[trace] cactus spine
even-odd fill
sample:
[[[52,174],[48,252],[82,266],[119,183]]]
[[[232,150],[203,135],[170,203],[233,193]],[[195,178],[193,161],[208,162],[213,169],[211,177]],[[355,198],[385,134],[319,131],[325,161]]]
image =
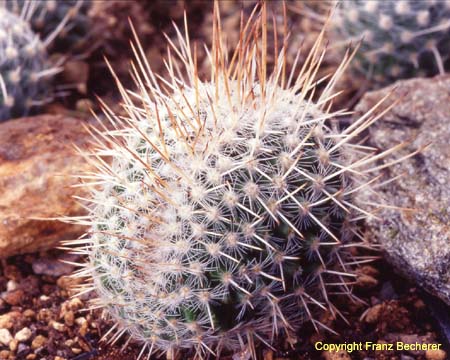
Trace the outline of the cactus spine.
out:
[[[76,251],[87,255],[89,260],[76,275],[89,279],[80,292],[95,290],[97,296],[92,306],[103,307],[115,323],[109,334],[114,342],[126,333],[143,344],[139,358],[156,353],[172,355],[182,350],[202,359],[232,351],[243,351],[256,359],[255,343],[276,346],[278,337],[283,336],[293,343],[302,323],[310,320],[317,330],[328,328],[318,320],[324,311],[336,316],[342,315],[333,303],[334,296],[345,296],[353,301],[352,288],[355,278],[355,266],[369,259],[352,256],[348,250],[367,243],[351,241],[356,231],[353,223],[368,213],[352,204],[352,194],[369,181],[370,164],[392,151],[371,156],[371,149],[350,142],[377,118],[367,114],[341,133],[331,123],[342,112],[328,113],[333,85],[349,61],[347,57],[317,101],[311,101],[316,73],[322,59],[321,34],[304,66],[288,75],[285,70],[284,48],[274,52],[274,71],[267,75],[267,54],[272,48],[267,42],[267,17],[265,5],[242,28],[235,54],[229,58],[222,40],[219,9],[216,2],[213,47],[207,52],[212,65],[210,79],[202,82],[197,75],[197,49],[179,31],[178,46],[172,44],[167,63],[169,79],[159,80],[149,67],[138,42],[133,45],[136,61],[133,67],[138,92],[128,92],[116,78],[124,103],[125,117],[117,116],[104,104],[104,113],[112,128],[93,132],[98,144],[92,153],[85,153],[86,159],[94,163],[99,173],[83,175],[90,190],[90,215],[71,220],[91,227],[89,237],[65,243],[79,246]],[[102,158],[112,157],[112,164]]]
[[[81,49],[85,50],[90,37],[89,36],[91,21],[88,13],[91,7],[91,0],[42,0],[38,1],[16,0],[7,0],[1,5],[17,15],[23,15],[33,31],[40,35],[41,39],[46,39],[51,47],[53,52],[65,53],[69,52],[71,53],[80,52]]]
[[[393,1],[364,0],[347,0],[340,1],[332,29],[335,40],[344,42],[357,41],[363,36],[363,40],[358,55],[351,67],[359,73],[369,77],[378,85],[386,84],[401,78],[407,78],[415,76],[432,76],[444,72],[450,68],[450,0],[428,1],[405,0]]]
[[[51,94],[49,81],[52,75],[56,73],[59,69],[50,67],[48,61],[44,43],[40,39],[30,28],[27,22],[5,9],[0,7],[0,121],[6,120],[15,117],[26,115],[36,106],[40,105],[46,101]]]

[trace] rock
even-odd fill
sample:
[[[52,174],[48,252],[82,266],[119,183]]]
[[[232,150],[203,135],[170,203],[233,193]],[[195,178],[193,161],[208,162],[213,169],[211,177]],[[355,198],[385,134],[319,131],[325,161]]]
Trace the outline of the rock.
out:
[[[45,345],[46,344],[48,339],[45,336],[39,335],[33,339],[31,346],[32,349],[35,350]]]
[[[9,344],[13,339],[9,330],[5,329],[0,329],[0,343],[6,346],[10,345]]]
[[[13,280],[9,280],[7,283],[6,289],[9,293],[9,291],[13,291],[17,289],[18,288],[18,284],[17,282]]]
[[[88,121],[57,115],[43,115],[39,116],[17,119],[0,124],[0,257],[6,257],[16,254],[36,251],[50,248],[60,240],[77,238],[85,230],[82,226],[64,223],[52,220],[37,220],[44,218],[83,215],[83,208],[71,197],[76,194],[83,195],[81,189],[70,186],[79,182],[77,178],[69,177],[91,168],[86,161],[73,150],[72,143],[85,148],[90,136],[82,125],[90,123]]]
[[[372,191],[365,186],[358,195],[357,201],[366,208],[368,203],[380,203],[380,195],[391,205],[402,209],[384,207],[376,214],[378,218],[372,217],[367,222],[370,238],[381,244],[385,251],[387,259],[400,273],[414,281],[426,290],[450,304],[450,187],[448,183],[450,176],[450,76],[443,76],[430,79],[415,79],[396,82],[395,86],[366,94],[356,108],[356,112],[360,115],[369,109],[391,90],[393,93],[382,107],[384,109],[395,100],[399,100],[398,104],[374,124],[370,130],[369,143],[383,151],[400,143],[411,140],[405,147],[397,150],[393,157],[397,159],[424,147],[431,143],[431,145],[418,154],[387,169],[380,170],[383,177],[380,181],[395,179],[387,185]],[[370,174],[378,175],[378,170]]]
[[[365,322],[370,323],[376,323],[378,320],[384,307],[383,304],[378,304],[374,306],[369,308],[365,313],[363,317]]]
[[[445,351],[443,350],[427,350],[425,354],[425,358],[428,360],[443,360],[447,359],[447,355]]]
[[[22,315],[20,312],[16,311],[11,311],[11,312],[1,315],[0,316],[0,329],[11,329],[15,323],[19,321]]]
[[[69,274],[73,272],[74,266],[62,261],[74,261],[78,258],[73,255],[64,255],[61,259],[57,258],[52,258],[46,257],[37,259],[33,262],[32,266],[34,274],[42,275],[46,275],[58,277]]]
[[[31,319],[34,319],[36,315],[35,311],[34,311],[31,309],[26,309],[23,313],[24,317]]]
[[[65,324],[70,327],[74,324],[74,319],[75,319],[73,311],[69,310],[69,311],[65,313],[63,317],[64,319]]]
[[[17,354],[18,358],[22,358],[27,355],[30,351],[30,347],[29,346],[25,344],[19,343],[17,351]]]
[[[31,330],[27,327],[25,327],[16,333],[14,337],[17,341],[22,342],[26,342],[30,338],[32,334]]]
[[[10,305],[15,306],[19,305],[24,299],[24,295],[25,295],[24,291],[20,289],[16,289],[18,290],[4,292],[1,296],[4,301]]]
[[[60,332],[62,332],[66,329],[65,328],[64,324],[54,321],[53,321],[50,323],[52,327],[56,330]]]
[[[11,340],[9,344],[9,348],[11,352],[15,352],[17,350],[19,343],[16,339],[12,339],[14,340]]]

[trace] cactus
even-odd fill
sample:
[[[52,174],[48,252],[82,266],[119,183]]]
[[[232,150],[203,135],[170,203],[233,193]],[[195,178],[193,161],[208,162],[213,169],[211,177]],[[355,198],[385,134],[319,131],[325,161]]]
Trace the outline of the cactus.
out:
[[[352,66],[355,71],[369,77],[377,85],[384,85],[401,78],[408,78],[416,76],[431,76],[444,72],[450,68],[450,0],[430,1],[404,0],[394,1],[362,0],[346,0],[340,1],[332,29],[333,36],[337,42],[342,41],[346,43],[359,40],[363,36],[360,50]]]
[[[392,152],[388,151],[372,156],[372,149],[351,142],[384,112],[372,117],[367,113],[345,130],[340,132],[332,121],[343,112],[329,112],[333,86],[350,59],[345,57],[341,70],[334,74],[316,102],[311,100],[315,84],[315,75],[322,59],[321,33],[303,67],[286,75],[284,49],[275,49],[273,72],[266,75],[268,52],[275,47],[267,43],[267,17],[265,4],[241,27],[240,42],[230,58],[222,41],[219,9],[216,2],[213,46],[207,53],[212,65],[210,79],[201,81],[197,75],[197,50],[178,29],[178,47],[173,42],[167,63],[169,78],[159,80],[149,67],[138,41],[133,44],[136,60],[133,71],[138,91],[130,92],[115,77],[123,99],[126,116],[117,116],[104,104],[104,113],[110,126],[92,132],[98,146],[83,155],[99,170],[82,176],[91,195],[85,199],[89,204],[89,215],[67,220],[90,226],[89,236],[64,243],[68,247],[76,245],[76,252],[86,254],[89,259],[75,276],[88,278],[87,282],[79,289],[80,293],[96,291],[93,307],[102,307],[115,323],[108,334],[114,343],[125,334],[144,345],[138,359],[156,352],[173,358],[178,351],[185,351],[200,359],[241,350],[256,360],[256,343],[276,347],[281,336],[293,344],[304,321],[310,321],[317,330],[329,328],[319,320],[325,312],[335,317],[342,316],[333,301],[335,297],[348,297],[352,302],[357,299],[352,293],[356,267],[369,258],[352,255],[349,249],[368,245],[363,241],[355,241],[355,222],[368,213],[352,203],[352,194],[370,182],[370,164]]]
[[[92,5],[90,0],[42,0],[38,1],[16,0],[7,0],[2,5],[17,15],[23,15],[30,24],[32,30],[39,34],[41,38],[51,46],[52,50],[61,53],[78,53],[82,51],[86,51],[90,38],[91,19],[88,13]]]
[[[3,8],[0,8],[0,121],[6,120],[12,118],[26,115],[36,106],[43,104],[51,94],[50,79],[59,69],[53,68],[48,63],[46,50],[44,45],[39,38],[30,28],[27,22]]]

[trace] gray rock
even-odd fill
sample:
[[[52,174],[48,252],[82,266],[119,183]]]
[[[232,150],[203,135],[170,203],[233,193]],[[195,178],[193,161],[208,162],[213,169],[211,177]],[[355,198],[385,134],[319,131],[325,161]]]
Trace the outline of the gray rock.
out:
[[[45,275],[57,277],[64,275],[67,275],[73,272],[74,266],[63,261],[77,262],[78,257],[74,255],[65,254],[60,258],[56,258],[46,257],[35,260],[32,265],[33,272],[38,275]]]
[[[391,90],[393,92],[382,108],[397,100],[398,104],[371,127],[369,141],[375,147],[385,150],[401,142],[410,141],[405,147],[397,151],[393,158],[398,158],[430,144],[430,146],[417,155],[390,168],[381,170],[383,176],[382,181],[392,179],[398,176],[396,180],[381,188],[366,189],[358,195],[357,201],[367,208],[367,203],[380,202],[380,197],[386,199],[386,203],[403,209],[410,208],[414,211],[393,209],[384,207],[377,213],[378,219],[373,217],[367,221],[370,237],[383,246],[388,259],[396,269],[426,290],[450,304],[450,135],[450,75],[429,79],[415,79],[398,82],[393,86],[366,94],[356,108],[357,113],[362,114],[370,108]]]

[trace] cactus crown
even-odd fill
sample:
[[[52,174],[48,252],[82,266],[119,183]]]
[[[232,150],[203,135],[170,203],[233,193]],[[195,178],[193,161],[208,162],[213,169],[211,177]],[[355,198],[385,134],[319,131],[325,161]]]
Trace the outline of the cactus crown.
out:
[[[331,121],[344,112],[329,113],[333,85],[349,61],[348,55],[315,103],[311,100],[316,82],[315,75],[323,57],[322,32],[302,68],[286,75],[284,49],[274,49],[275,67],[267,76],[267,15],[264,3],[260,12],[254,10],[247,23],[242,22],[239,44],[230,58],[222,40],[219,7],[215,3],[214,44],[206,53],[211,62],[211,77],[203,82],[197,76],[197,47],[178,31],[178,46],[171,41],[167,63],[169,79],[160,79],[152,72],[138,43],[132,46],[137,59],[132,71],[139,91],[127,91],[116,78],[123,99],[126,116],[117,116],[104,104],[104,113],[110,125],[102,131],[92,131],[98,146],[90,153],[83,153],[87,160],[93,162],[98,172],[84,176],[91,191],[89,216],[71,220],[92,226],[89,237],[65,243],[78,246],[78,252],[88,255],[89,260],[76,275],[90,279],[79,291],[96,291],[98,297],[93,304],[104,308],[114,321],[112,341],[116,341],[125,333],[144,344],[139,358],[157,352],[172,354],[181,349],[193,352],[200,359],[223,352],[243,350],[256,359],[255,342],[273,346],[281,334],[293,343],[303,321],[311,321],[316,329],[328,327],[319,321],[320,311],[340,315],[332,300],[334,296],[347,296],[354,301],[351,288],[355,278],[354,267],[369,259],[350,256],[348,249],[353,246],[367,246],[364,242],[349,242],[357,232],[351,225],[367,213],[351,203],[352,194],[367,183],[371,169],[365,168],[391,151],[370,157],[371,149],[350,142],[377,118],[366,115],[340,133]]]
[[[363,39],[360,50],[352,66],[356,70],[364,75],[369,76],[379,84],[388,83],[400,78],[405,78],[421,75],[430,76],[445,72],[450,66],[450,0],[430,1],[404,0],[394,1],[362,0],[346,0],[339,3],[332,30],[336,39],[347,41],[357,41],[363,34]]]
[[[45,100],[49,93],[49,87],[48,80],[57,70],[49,67],[45,47],[38,36],[31,30],[27,22],[5,9],[0,7],[0,121],[15,117],[26,115],[34,106],[42,104]]]

